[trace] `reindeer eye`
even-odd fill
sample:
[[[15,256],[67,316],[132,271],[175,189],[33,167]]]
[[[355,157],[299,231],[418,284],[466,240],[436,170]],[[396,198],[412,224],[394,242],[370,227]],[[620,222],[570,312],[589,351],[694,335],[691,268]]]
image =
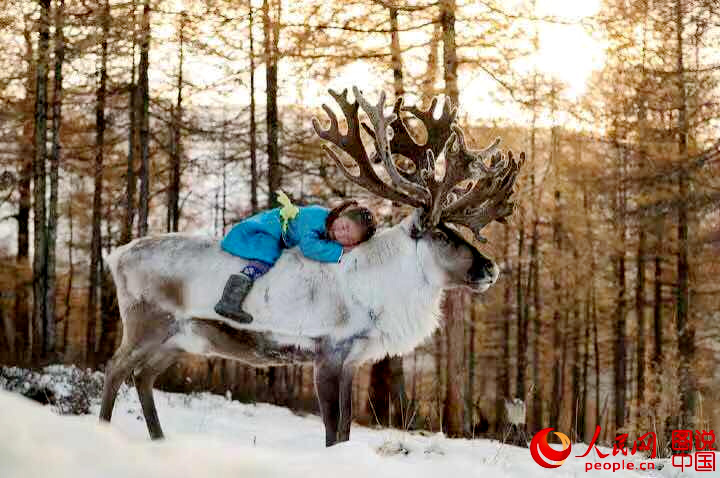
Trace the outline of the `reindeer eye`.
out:
[[[446,234],[444,232],[440,231],[434,231],[433,233],[433,237],[434,239],[439,240],[446,241],[448,238]]]

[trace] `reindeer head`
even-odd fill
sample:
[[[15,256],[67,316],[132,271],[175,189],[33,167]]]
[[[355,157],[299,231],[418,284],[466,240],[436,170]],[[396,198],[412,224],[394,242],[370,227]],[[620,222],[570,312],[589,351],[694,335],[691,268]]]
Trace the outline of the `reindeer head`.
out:
[[[432,117],[438,98],[433,99],[429,109],[424,112],[416,107],[403,108],[401,97],[396,102],[392,113],[386,117],[384,112],[385,92],[381,93],[377,106],[371,105],[354,86],[355,102],[349,103],[346,90],[339,94],[329,89],[347,119],[348,131],[344,136],[340,133],[336,116],[327,105],[322,105],[331,120],[330,129],[322,130],[317,119],[313,118],[314,129],[321,138],[330,141],[353,158],[360,171],[359,175],[353,175],[328,145],[322,145],[326,154],[333,159],[347,178],[378,196],[415,207],[415,212],[403,223],[409,235],[423,246],[421,253],[429,256],[425,263],[439,269],[445,287],[467,286],[483,291],[497,279],[497,266],[449,225],[468,227],[478,241],[485,242],[479,231],[493,220],[503,222],[514,210],[510,199],[517,174],[524,159],[523,153],[518,160],[509,152],[505,156],[498,151],[499,139],[486,149],[473,151],[466,146],[463,131],[454,123],[457,111],[446,99],[440,119]],[[400,116],[403,111],[411,113],[426,127],[428,139],[424,145],[417,144]],[[360,122],[358,113],[361,106],[372,124],[361,124],[374,141],[376,151],[371,160],[360,138]],[[380,179],[372,166],[373,162],[382,163],[390,178],[392,185]],[[436,158],[445,158],[445,171],[441,180],[436,179]],[[410,161],[410,168],[399,169],[396,160],[400,156]],[[388,138],[388,127],[392,128],[392,137]]]

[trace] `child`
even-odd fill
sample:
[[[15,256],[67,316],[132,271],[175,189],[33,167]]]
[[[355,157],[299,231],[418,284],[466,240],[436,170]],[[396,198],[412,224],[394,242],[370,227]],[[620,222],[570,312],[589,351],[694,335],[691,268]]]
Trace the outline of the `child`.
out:
[[[323,262],[339,262],[343,252],[348,251],[358,244],[371,238],[376,228],[374,216],[369,209],[359,206],[356,201],[348,201],[331,210],[315,205],[297,208],[287,200],[285,207],[272,209],[252,216],[235,225],[222,240],[220,248],[234,255],[250,260],[241,273],[231,275],[224,289],[221,300],[217,303],[214,309],[218,314],[242,323],[250,323],[253,319],[251,315],[242,310],[242,305],[252,286],[253,281],[268,271],[281,255],[283,249],[298,246],[306,257]]]

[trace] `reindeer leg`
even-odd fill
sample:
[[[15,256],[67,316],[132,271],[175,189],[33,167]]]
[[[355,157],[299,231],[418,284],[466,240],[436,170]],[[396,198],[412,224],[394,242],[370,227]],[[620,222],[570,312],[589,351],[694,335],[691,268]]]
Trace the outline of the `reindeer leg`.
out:
[[[101,421],[110,422],[118,391],[122,383],[130,374],[135,367],[141,362],[143,355],[139,353],[134,354],[126,348],[120,347],[106,366],[101,408],[99,417]]]
[[[100,415],[100,421],[110,421],[119,388],[124,380],[135,370],[143,367],[148,363],[151,356],[159,351],[158,347],[171,335],[171,331],[174,320],[172,316],[156,305],[145,300],[133,300],[123,311],[124,325],[127,329],[123,334],[123,340],[120,347],[106,366],[104,387]],[[145,322],[152,323],[151,327],[144,327]]]
[[[160,350],[154,355],[150,359],[147,364],[140,369],[136,375],[135,380],[136,388],[151,439],[155,440],[164,438],[164,436],[157,413],[153,395],[153,385],[157,377],[173,363],[178,356],[178,352]]]
[[[345,364],[342,369],[339,379],[339,423],[337,433],[337,442],[344,442],[349,440],[352,418],[352,384],[356,369],[353,365]]]
[[[322,418],[325,426],[326,436],[326,446],[329,447],[337,443],[337,436],[339,413],[339,402],[340,398],[339,389],[340,376],[341,372],[339,366],[331,361],[327,360],[321,358],[314,363],[314,384]]]

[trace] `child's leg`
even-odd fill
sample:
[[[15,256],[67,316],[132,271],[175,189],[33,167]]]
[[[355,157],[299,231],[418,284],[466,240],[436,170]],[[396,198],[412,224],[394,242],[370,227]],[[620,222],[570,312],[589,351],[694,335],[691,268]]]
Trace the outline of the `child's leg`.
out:
[[[249,293],[255,280],[264,274],[270,269],[272,265],[258,260],[250,260],[243,268],[241,274],[234,274],[230,276],[223,292],[221,300],[215,305],[215,310],[218,314],[235,320],[242,323],[249,323],[253,320],[252,316],[242,309],[242,304]]]
[[[253,281],[266,273],[272,266],[272,264],[257,260],[250,260],[245,266],[241,272]]]

